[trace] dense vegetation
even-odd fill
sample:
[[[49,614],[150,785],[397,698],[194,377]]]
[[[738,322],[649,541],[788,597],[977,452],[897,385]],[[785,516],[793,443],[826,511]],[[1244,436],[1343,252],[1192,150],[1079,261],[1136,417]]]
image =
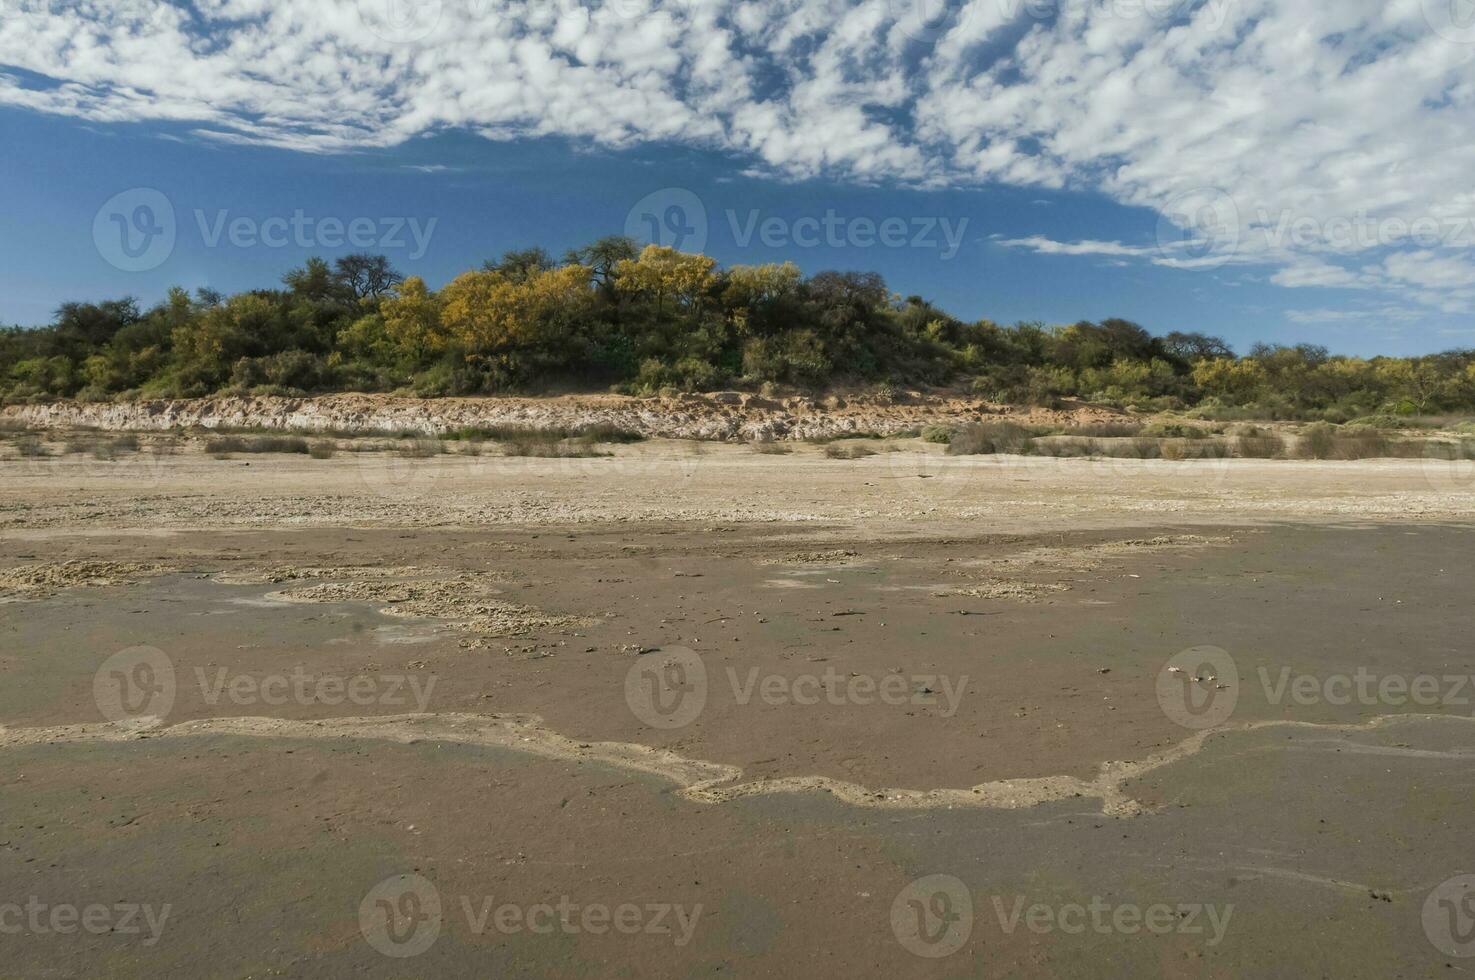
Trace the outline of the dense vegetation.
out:
[[[1419,414],[1475,409],[1475,350],[1412,358],[1336,358],[1318,346],[1259,346],[1240,357],[1218,338],[1179,332],[1157,337],[1119,318],[1061,326],[960,321],[918,297],[898,298],[875,273],[824,272],[805,278],[792,263],[721,268],[709,257],[609,237],[555,261],[541,249],[513,251],[433,292],[419,278],[402,279],[381,256],[348,256],[331,265],[317,258],[284,276],[282,287],[230,296],[174,289],[159,306],[144,310],[133,299],[62,305],[49,327],[0,329],[0,396],[10,403],[67,398],[90,400],[201,396],[217,392],[298,394],[338,390],[407,391],[424,396],[605,387],[636,393],[772,385],[813,389],[841,385],[961,385],[996,401],[1049,404],[1065,397],[1146,409],[1191,409],[1207,417],[1326,418],[1337,421],[1374,413]]]

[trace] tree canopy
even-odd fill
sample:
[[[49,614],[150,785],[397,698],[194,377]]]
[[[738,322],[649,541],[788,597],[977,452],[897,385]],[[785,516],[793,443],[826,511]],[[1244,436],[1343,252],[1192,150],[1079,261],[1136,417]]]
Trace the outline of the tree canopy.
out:
[[[609,236],[556,260],[540,247],[512,250],[434,291],[419,277],[402,277],[382,255],[349,255],[332,262],[314,258],[283,276],[281,287],[232,295],[176,289],[150,310],[129,299],[62,304],[47,327],[0,329],[0,396],[9,403],[53,400],[204,396],[216,392],[299,394],[339,390],[406,391],[428,396],[565,389],[613,389],[634,393],[772,384],[815,389],[843,385],[957,385],[997,401],[1039,404],[1074,398],[1115,405],[1334,420],[1382,412],[1410,414],[1475,409],[1475,352],[1465,350],[1412,358],[1334,356],[1323,347],[1258,345],[1241,358],[1222,339],[1189,330],[1157,336],[1118,317],[1060,325],[959,320],[918,296],[899,297],[873,272],[821,272],[806,278],[793,263],[721,267],[711,258]]]

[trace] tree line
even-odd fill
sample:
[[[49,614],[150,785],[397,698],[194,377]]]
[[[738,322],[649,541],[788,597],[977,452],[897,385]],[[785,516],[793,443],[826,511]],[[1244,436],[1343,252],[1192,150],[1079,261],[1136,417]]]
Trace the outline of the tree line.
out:
[[[225,296],[212,290],[172,289],[164,301],[147,310],[132,299],[63,304],[47,327],[0,329],[0,396],[6,403],[196,397],[217,393],[300,395],[336,391],[407,392],[422,396],[609,389],[636,394],[772,385],[814,390],[840,386],[960,386],[992,401],[1047,405],[1069,398],[1147,410],[1196,409],[1207,416],[1346,419],[1375,413],[1416,414],[1475,410],[1475,350],[1408,358],[1332,356],[1323,346],[1259,345],[1241,357],[1219,338],[1181,330],[1159,337],[1122,318],[1062,325],[959,320],[918,296],[899,297],[874,273],[824,271],[806,278],[793,263],[721,267],[710,257],[610,236],[556,259],[540,248],[511,251],[433,291],[420,277],[403,277],[381,256],[350,254],[331,263],[315,258],[284,276],[280,287]]]

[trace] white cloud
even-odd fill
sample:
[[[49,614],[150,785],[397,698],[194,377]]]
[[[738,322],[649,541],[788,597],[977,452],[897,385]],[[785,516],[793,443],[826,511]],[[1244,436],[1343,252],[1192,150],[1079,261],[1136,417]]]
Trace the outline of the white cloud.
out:
[[[1018,239],[1010,244],[1043,252],[1144,260],[1184,269],[1262,261],[1281,286],[1381,289],[1441,310],[1469,308],[1475,221],[1475,32],[1437,21],[1442,3],[1426,0],[962,0],[935,22],[921,19],[943,5],[912,0],[196,0],[6,0],[0,35],[0,103],[95,120],[178,122],[209,138],[324,152],[393,144],[444,128],[462,128],[498,139],[557,134],[611,146],[666,140],[747,154],[746,172],[937,186],[997,183],[1096,192],[1177,220],[1184,196],[1217,195],[1216,219],[1232,231],[1232,248],[1201,254],[1145,229],[1144,244]],[[1433,243],[1408,230],[1419,221],[1441,230]],[[1378,227],[1371,237],[1344,232],[1359,221]]]

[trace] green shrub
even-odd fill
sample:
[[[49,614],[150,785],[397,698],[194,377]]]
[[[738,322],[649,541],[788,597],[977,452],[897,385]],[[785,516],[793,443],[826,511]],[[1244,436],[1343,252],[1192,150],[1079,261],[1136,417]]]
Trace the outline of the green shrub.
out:
[[[946,445],[950,443],[954,430],[951,426],[935,424],[925,426],[921,431],[920,435],[923,441],[930,443]]]

